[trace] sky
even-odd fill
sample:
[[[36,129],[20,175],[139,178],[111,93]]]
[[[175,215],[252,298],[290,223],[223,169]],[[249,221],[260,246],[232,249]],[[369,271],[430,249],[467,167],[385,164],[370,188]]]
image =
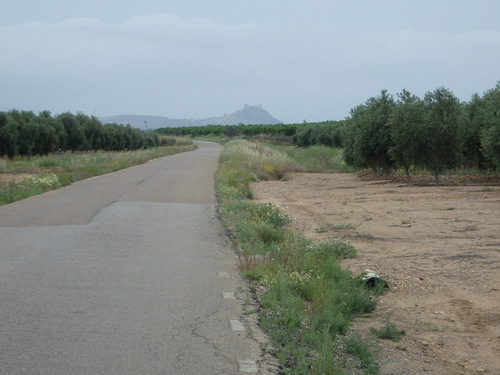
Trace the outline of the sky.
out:
[[[0,15],[0,112],[14,109],[38,112],[46,109],[56,115],[67,111],[99,116],[134,114],[201,119],[231,113],[247,105],[260,105],[273,116],[287,123],[341,120],[349,116],[351,109],[386,90],[393,95],[405,89],[421,97],[440,87],[448,88],[462,101],[469,101],[474,93],[482,94],[495,86],[500,79],[500,0],[155,0],[17,0],[4,3]]]

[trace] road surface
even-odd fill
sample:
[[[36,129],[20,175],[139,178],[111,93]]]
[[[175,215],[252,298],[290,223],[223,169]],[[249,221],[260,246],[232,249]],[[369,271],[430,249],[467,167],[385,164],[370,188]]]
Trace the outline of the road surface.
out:
[[[143,165],[82,181],[58,190],[0,207],[0,374],[234,374],[240,372],[255,372],[260,358],[260,346],[243,315],[244,284],[238,276],[235,253],[225,237],[217,216],[213,179],[221,146],[201,141],[198,150],[154,160]]]

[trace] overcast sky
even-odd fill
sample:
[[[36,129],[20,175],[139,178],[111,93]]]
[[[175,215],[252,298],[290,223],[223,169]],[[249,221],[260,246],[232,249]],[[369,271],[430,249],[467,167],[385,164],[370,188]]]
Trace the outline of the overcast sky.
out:
[[[0,13],[0,111],[15,109],[36,111],[48,110],[55,114],[68,111],[100,116],[124,114],[159,115],[174,118],[205,118],[233,112],[242,108],[244,104],[259,105],[284,122],[340,120],[349,115],[350,109],[386,89],[393,95],[405,89],[419,96],[443,86],[451,90],[460,100],[468,101],[472,95],[493,88],[500,79],[500,0],[492,0],[155,0],[18,0],[5,2]]]

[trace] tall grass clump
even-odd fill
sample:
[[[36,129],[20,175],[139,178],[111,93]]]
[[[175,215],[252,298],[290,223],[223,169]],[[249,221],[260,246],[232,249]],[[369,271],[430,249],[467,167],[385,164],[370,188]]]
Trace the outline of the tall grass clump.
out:
[[[263,328],[271,339],[277,358],[281,361],[285,374],[339,374],[348,371],[346,362],[338,358],[343,349],[340,338],[347,333],[352,319],[375,309],[376,303],[372,292],[358,279],[353,277],[350,271],[341,267],[340,260],[355,257],[358,251],[351,243],[342,239],[330,239],[323,241],[314,241],[292,231],[287,227],[293,219],[278,206],[253,202],[249,182],[264,178],[278,178],[277,173],[271,173],[263,166],[274,165],[273,170],[281,170],[280,174],[294,165],[287,156],[264,145],[239,140],[229,142],[221,154],[221,163],[215,177],[221,217],[232,235],[240,253],[240,268],[243,275],[252,282],[253,289],[261,307],[259,319]],[[357,360],[361,364],[370,351],[367,343]],[[372,373],[364,370],[360,364],[362,373]]]
[[[226,144],[224,151],[221,156],[221,161],[230,165],[235,165],[251,174],[252,179],[257,180],[261,179],[266,180],[277,179],[281,179],[292,165],[292,160],[284,153],[278,150],[271,148],[260,142],[251,142],[244,140],[235,140]]]
[[[339,172],[352,172],[356,170],[344,162],[342,149],[321,145],[316,146],[310,146],[306,148],[298,147],[288,148],[287,153],[294,161],[298,165],[312,172],[338,171]]]

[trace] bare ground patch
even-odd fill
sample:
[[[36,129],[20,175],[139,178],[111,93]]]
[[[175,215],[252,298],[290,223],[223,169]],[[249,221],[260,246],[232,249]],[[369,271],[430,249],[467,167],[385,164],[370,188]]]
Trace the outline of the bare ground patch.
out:
[[[342,261],[356,275],[370,268],[388,280],[391,288],[382,296],[376,312],[354,321],[353,329],[368,337],[371,327],[380,328],[388,318],[407,333],[399,342],[381,340],[380,362],[383,374],[500,374],[500,188],[498,177],[484,176],[444,176],[441,186],[432,185],[432,178],[416,180],[410,186],[403,178],[390,180],[378,178],[369,173],[357,174],[316,174],[292,173],[281,181],[261,182],[251,185],[257,201],[272,202],[279,205],[295,218],[292,229],[312,238],[344,237],[350,240],[359,250],[358,258]]]

